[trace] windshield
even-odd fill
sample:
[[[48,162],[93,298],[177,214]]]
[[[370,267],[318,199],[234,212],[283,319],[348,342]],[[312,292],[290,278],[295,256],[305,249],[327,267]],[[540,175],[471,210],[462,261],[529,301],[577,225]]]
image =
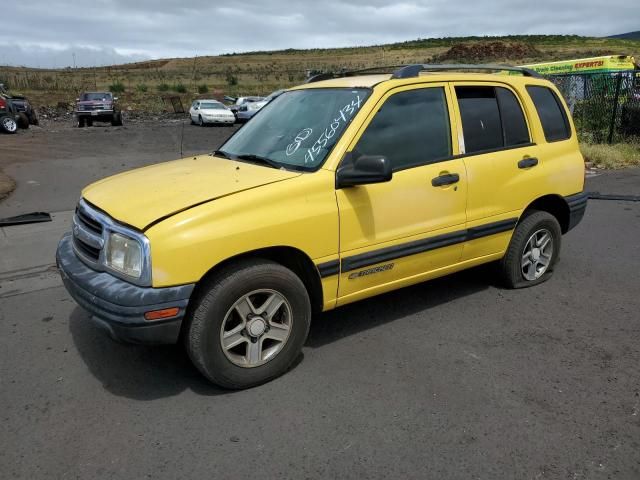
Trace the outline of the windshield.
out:
[[[81,98],[82,101],[110,101],[112,97],[110,93],[84,93]]]
[[[200,104],[200,108],[203,109],[226,109],[226,107],[220,103],[215,102],[205,102]]]
[[[267,104],[252,120],[245,125],[221,147],[221,151],[232,157],[245,156],[257,156],[266,158],[287,168],[306,170],[314,170],[320,166],[347,126],[369,95],[370,90],[362,88],[313,88],[286,92]]]

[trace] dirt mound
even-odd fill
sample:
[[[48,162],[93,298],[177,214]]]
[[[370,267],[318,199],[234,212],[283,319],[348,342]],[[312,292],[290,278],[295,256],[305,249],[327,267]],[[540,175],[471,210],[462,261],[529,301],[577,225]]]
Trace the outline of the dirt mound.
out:
[[[455,45],[442,54],[434,56],[431,60],[435,63],[443,63],[447,62],[458,63],[481,63],[501,61],[506,61],[510,62],[539,56],[542,53],[532,45],[527,43],[517,42],[502,42],[495,41],[491,42],[463,43]]]
[[[9,176],[5,174],[0,169],[0,201],[6,197],[12,192],[15,187],[15,183]]]

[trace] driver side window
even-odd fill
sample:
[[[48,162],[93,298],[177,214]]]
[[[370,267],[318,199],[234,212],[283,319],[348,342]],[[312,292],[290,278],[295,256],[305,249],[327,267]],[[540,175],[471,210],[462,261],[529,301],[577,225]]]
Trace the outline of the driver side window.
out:
[[[444,87],[433,87],[407,91],[395,94],[388,98],[370,123],[355,147],[354,152],[357,156],[364,155],[383,155],[391,162],[392,169],[396,171],[436,162],[452,155],[450,126]]]

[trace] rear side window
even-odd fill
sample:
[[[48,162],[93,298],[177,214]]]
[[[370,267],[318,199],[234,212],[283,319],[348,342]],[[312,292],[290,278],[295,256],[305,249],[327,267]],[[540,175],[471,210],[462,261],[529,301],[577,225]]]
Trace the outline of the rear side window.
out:
[[[504,147],[500,115],[497,99],[493,87],[456,87],[456,93],[462,120],[466,153],[471,153]]]
[[[455,88],[461,115],[466,153],[473,153],[522,145],[530,143],[529,133],[523,112],[518,101],[512,92],[505,88],[499,87],[475,87],[459,86]]]
[[[530,139],[528,129],[522,109],[518,101],[513,93],[507,89],[499,87],[495,89],[499,105],[503,126],[504,146],[513,146],[530,143]]]
[[[568,119],[565,111],[560,101],[555,93],[550,89],[546,87],[536,86],[527,86],[526,88],[536,108],[542,125],[546,140],[549,142],[563,140],[570,138],[571,132]]]
[[[354,149],[355,155],[382,155],[388,158],[394,171],[434,162],[452,156],[451,139],[448,113],[444,88],[434,87],[397,93],[388,98],[368,126]]]

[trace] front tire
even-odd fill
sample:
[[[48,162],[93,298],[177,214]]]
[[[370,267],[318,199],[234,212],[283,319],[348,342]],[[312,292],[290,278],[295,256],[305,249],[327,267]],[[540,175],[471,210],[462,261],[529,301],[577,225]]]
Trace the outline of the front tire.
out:
[[[509,288],[523,288],[536,285],[545,281],[550,278],[560,253],[562,233],[558,220],[548,212],[532,210],[518,223],[506,253],[499,263],[500,271],[505,284]]]
[[[204,121],[203,120],[202,116],[199,115],[198,120],[198,124],[200,127],[204,127],[205,125]]]
[[[311,318],[311,308],[308,293],[300,278],[290,270],[275,262],[256,259],[237,263],[226,268],[213,277],[195,298],[185,336],[187,351],[193,363],[206,378],[223,388],[236,389],[248,388],[264,383],[285,373],[299,355],[308,334]]]
[[[122,113],[120,112],[115,112],[113,115],[111,122],[112,126],[123,126],[123,120]]]

